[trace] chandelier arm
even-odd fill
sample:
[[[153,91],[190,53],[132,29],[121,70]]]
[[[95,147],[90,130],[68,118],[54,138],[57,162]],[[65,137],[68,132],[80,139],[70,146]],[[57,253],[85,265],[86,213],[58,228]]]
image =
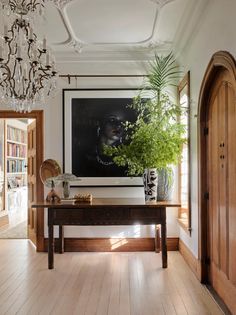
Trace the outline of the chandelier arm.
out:
[[[52,74],[45,72],[49,70],[47,69],[40,68],[40,70],[44,73],[42,74],[41,74],[40,78],[40,82],[41,88],[43,88],[43,84],[42,83],[44,79],[47,80],[49,80],[51,76],[51,75]]]
[[[37,3],[37,0],[35,0],[30,2],[26,5],[26,9],[27,7],[28,11],[31,10],[33,11],[36,10],[37,6],[38,5],[41,3]]]
[[[5,63],[6,64],[8,64],[10,61],[10,57],[12,53],[12,49],[10,45],[12,41],[13,40],[8,40],[10,41],[6,41],[7,47],[8,45],[8,50],[7,59]]]
[[[3,79],[1,83],[2,83],[8,80],[9,80],[10,76],[10,70],[8,66],[6,65],[2,65],[0,68],[4,69],[8,72],[7,73],[3,73],[3,75],[6,75],[6,77],[4,80]]]
[[[33,4],[32,0],[28,3],[27,3],[25,7],[26,7],[27,11],[29,11],[33,9]],[[26,0],[22,0],[24,1]]]
[[[17,5],[16,1],[9,0],[9,4],[13,11],[15,9]]]
[[[10,32],[12,34],[11,37],[5,38],[5,42],[6,42],[8,46],[8,51],[9,49],[6,63],[7,65],[10,61],[10,56],[13,55],[11,44],[14,38],[14,27],[16,27],[16,21],[15,21],[12,26],[10,30],[7,32]]]
[[[43,83],[42,85],[43,79],[43,75],[41,75],[41,77],[39,79],[39,87],[40,85],[39,89],[40,91],[43,87]]]
[[[28,44],[27,55],[30,60],[30,51],[32,43],[32,42],[29,41]]]
[[[33,8],[36,8],[37,4],[37,0],[33,0],[32,2],[31,0]],[[38,2],[38,4],[39,4],[39,3]]]
[[[3,89],[5,87],[6,89],[7,85],[7,84],[4,80],[1,84],[0,82],[0,85]],[[4,84],[3,85],[3,83],[4,83]]]
[[[39,53],[39,57],[38,57],[40,61],[41,56],[44,54],[46,54],[47,51],[48,50],[43,48],[43,49],[38,48]]]
[[[25,80],[23,77],[22,84],[22,93],[26,99],[25,90]]]
[[[36,2],[38,1],[36,0],[34,2],[34,9],[37,9],[37,6],[40,6],[40,2]]]
[[[11,95],[9,96],[12,97],[16,95],[15,90],[13,84],[14,82],[16,81],[12,78],[11,78],[7,81],[9,81],[9,86],[10,84],[9,90]],[[12,82],[13,80],[13,83]]]
[[[17,95],[17,94],[15,90],[16,85],[14,77],[15,77],[16,68],[17,62],[17,60],[15,60],[13,70],[12,76],[9,81],[12,82],[12,88],[14,93],[13,93],[16,97]]]
[[[36,84],[37,82],[35,78],[36,71],[34,67],[33,69],[33,73],[34,79],[33,90],[34,96],[36,94],[37,90],[37,85]]]
[[[39,82],[43,81],[43,79],[49,80],[50,76],[49,74],[43,74],[40,76],[40,80],[42,80]]]
[[[28,3],[26,6],[27,11],[30,11],[32,6],[33,9],[32,4],[33,3]]]
[[[19,92],[17,93],[21,94],[20,89],[21,88],[22,88],[22,92],[23,98],[25,98],[24,95],[25,97],[24,92],[24,84],[23,69],[22,64],[20,61],[19,66],[20,71],[21,83],[22,84],[19,88]]]
[[[20,27],[24,28],[26,34],[28,37],[28,29],[30,26],[30,25],[28,22],[27,24],[25,20],[22,20],[22,26]]]
[[[47,71],[49,71],[49,68],[45,67],[44,69],[42,65],[42,63],[39,68],[39,70],[41,70],[44,74],[45,75],[51,76],[50,75]]]
[[[29,91],[32,77],[31,76],[33,70],[33,66],[31,64],[31,68],[29,70],[29,80],[28,85],[26,89],[26,96],[27,96]]]
[[[39,83],[40,87],[39,89],[40,91],[43,87],[43,83],[44,79],[49,80],[50,78],[50,74],[46,73],[46,69],[40,68],[40,70],[45,74],[41,74],[39,79]],[[50,93],[50,89],[47,93],[48,96]]]

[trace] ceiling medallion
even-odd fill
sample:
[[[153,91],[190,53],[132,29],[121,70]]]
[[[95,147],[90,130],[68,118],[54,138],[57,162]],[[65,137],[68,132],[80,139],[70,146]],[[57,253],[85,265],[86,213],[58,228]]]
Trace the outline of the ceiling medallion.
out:
[[[40,41],[34,31],[34,25],[38,22],[37,18],[43,16],[45,3],[44,0],[1,0],[1,14],[0,18],[4,26],[3,34],[0,34],[0,103],[9,107],[16,111],[23,112],[29,112],[37,105],[41,105],[45,103],[45,98],[50,95],[56,88],[56,76],[57,72],[55,66],[55,59],[49,48],[45,37]]]
[[[81,53],[84,46],[84,42],[83,44],[82,41],[78,41],[74,39],[70,39],[72,40],[68,43],[69,47],[70,45],[76,53]]]

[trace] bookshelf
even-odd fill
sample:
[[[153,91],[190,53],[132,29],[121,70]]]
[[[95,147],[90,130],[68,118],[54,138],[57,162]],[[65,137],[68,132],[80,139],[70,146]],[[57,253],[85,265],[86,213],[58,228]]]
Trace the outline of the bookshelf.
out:
[[[28,120],[24,119],[0,119],[0,227],[5,226],[14,226],[16,222],[20,222],[25,219],[25,214],[27,217],[28,186],[27,177],[28,134],[27,132]]]
[[[6,205],[6,209],[14,208],[13,200],[20,200],[24,198],[25,190],[26,192],[27,180],[27,125],[19,120],[11,119],[7,119],[5,123],[5,153],[6,151],[5,160],[5,169],[6,173],[5,180]],[[11,198],[13,193],[19,195],[17,198]]]

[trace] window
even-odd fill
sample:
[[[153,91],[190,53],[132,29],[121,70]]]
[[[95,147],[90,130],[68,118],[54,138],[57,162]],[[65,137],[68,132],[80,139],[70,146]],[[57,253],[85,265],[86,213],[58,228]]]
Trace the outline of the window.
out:
[[[185,135],[187,142],[183,145],[182,152],[182,157],[181,161],[179,165],[179,200],[181,204],[178,215],[178,220],[182,227],[186,229],[187,231],[191,232],[191,210],[190,187],[190,175],[191,171],[190,166],[190,106],[189,102],[190,98],[190,71],[185,76],[180,83],[178,87],[178,99],[181,106],[186,109],[180,117],[180,121],[186,125],[186,131]]]

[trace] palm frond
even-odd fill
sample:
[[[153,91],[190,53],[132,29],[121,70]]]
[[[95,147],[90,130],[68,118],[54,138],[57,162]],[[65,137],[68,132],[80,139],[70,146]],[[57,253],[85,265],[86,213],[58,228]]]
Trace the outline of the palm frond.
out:
[[[177,65],[173,54],[172,52],[165,56],[158,56],[156,53],[154,60],[149,63],[150,69],[150,73],[148,76],[147,81],[144,88],[148,89],[155,90],[158,94],[162,92],[165,88],[171,85],[176,85],[176,83],[175,83],[180,76],[181,72],[179,69],[178,65]]]

